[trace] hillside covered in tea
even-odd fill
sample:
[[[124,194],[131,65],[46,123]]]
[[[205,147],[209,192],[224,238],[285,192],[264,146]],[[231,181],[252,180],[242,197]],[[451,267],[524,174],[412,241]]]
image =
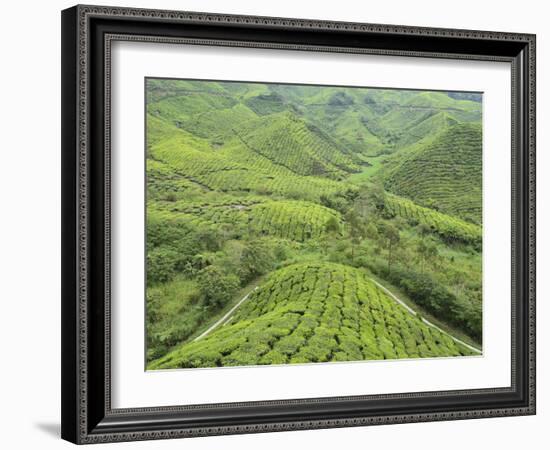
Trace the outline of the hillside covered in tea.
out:
[[[331,263],[308,263],[288,266],[273,273],[260,289],[254,291],[246,303],[228,322],[203,339],[180,347],[152,364],[151,368],[188,367],[207,367],[340,361],[470,355],[475,353],[438,330],[424,324],[420,318],[412,315],[392,299],[358,269]]]
[[[210,367],[479,355],[482,344],[481,95],[425,91],[159,79],[146,79],[147,110],[147,369]]]

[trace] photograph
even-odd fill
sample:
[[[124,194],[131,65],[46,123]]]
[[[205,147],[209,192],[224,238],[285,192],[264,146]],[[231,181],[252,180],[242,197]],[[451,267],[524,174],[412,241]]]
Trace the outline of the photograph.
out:
[[[396,437],[398,444],[421,443],[438,428],[434,442],[464,448],[463,436],[489,446],[520,448],[537,439],[544,418],[537,415],[537,295],[536,120],[537,98],[537,33],[548,34],[542,16],[515,8],[513,14],[494,16],[494,5],[472,4],[442,15],[436,1],[426,7],[401,1],[402,7],[342,5],[291,3],[285,12],[280,1],[271,8],[252,2],[250,10],[208,0],[209,4],[118,5],[63,5],[57,29],[49,20],[43,36],[55,35],[61,63],[60,84],[53,71],[44,74],[42,110],[57,105],[61,114],[41,112],[30,135],[28,119],[16,136],[43,141],[57,119],[61,152],[54,171],[34,163],[60,189],[60,263],[37,266],[60,270],[60,305],[34,317],[56,333],[59,359],[41,351],[20,370],[35,377],[44,356],[57,367],[41,371],[53,378],[60,393],[60,436],[74,444],[94,444],[148,441],[211,436],[215,440],[231,439],[239,449],[246,438],[254,448],[333,447],[344,441],[386,445],[388,425],[409,424],[407,436]],[[19,208],[30,213],[28,237],[54,242],[35,230],[47,201],[36,201],[46,183],[27,183],[32,175],[23,177],[29,189],[14,197]],[[36,285],[39,308],[43,283],[29,282],[27,241],[13,239],[26,275],[15,284],[21,293]],[[12,101],[8,110],[15,118],[28,118],[28,102]],[[44,337],[46,333],[25,333],[14,319],[10,336]],[[308,429],[290,445],[277,436]],[[6,167],[29,168],[28,144],[18,163]],[[36,70],[28,67],[28,76],[22,86],[36,85]],[[31,46],[20,55],[48,55]],[[24,230],[25,221],[5,221]],[[22,179],[19,169],[6,175]],[[24,89],[7,89],[17,97]]]
[[[478,357],[483,355],[482,234],[483,92],[407,89],[391,86],[338,86],[146,77],[144,81],[145,105],[146,217],[145,364],[147,370],[210,368],[296,364],[357,362],[423,358]]]

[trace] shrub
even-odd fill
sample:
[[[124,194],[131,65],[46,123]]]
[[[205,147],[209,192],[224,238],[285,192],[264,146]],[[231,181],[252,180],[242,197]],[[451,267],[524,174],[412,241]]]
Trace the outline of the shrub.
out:
[[[260,360],[260,364],[266,364],[270,365],[275,364],[284,364],[288,362],[287,356],[281,353],[276,350],[271,350],[263,356]]]
[[[230,274],[226,274],[219,268],[213,265],[205,268],[200,271],[197,278],[198,285],[202,295],[204,302],[207,306],[217,308],[224,305],[234,296],[239,286],[239,279],[234,275]]]
[[[273,247],[270,244],[267,240],[258,239],[247,244],[243,249],[240,260],[239,276],[244,284],[245,284],[257,277],[266,273],[273,269],[276,261]]]
[[[147,251],[147,280],[149,284],[151,284],[170,281],[176,273],[176,268],[179,261],[179,256],[177,252],[171,249],[164,247],[158,247]]]
[[[294,333],[284,337],[278,341],[274,348],[276,350],[283,354],[287,355],[291,355],[297,352],[300,347],[306,342],[305,338],[298,334]]]

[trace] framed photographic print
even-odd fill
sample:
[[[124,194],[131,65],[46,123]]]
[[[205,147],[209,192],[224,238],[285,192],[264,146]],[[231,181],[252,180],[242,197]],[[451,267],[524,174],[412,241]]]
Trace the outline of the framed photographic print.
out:
[[[534,35],[88,6],[76,6],[62,12],[62,189],[63,193],[62,344],[62,437],[76,443],[88,443],[535,414],[535,39]]]

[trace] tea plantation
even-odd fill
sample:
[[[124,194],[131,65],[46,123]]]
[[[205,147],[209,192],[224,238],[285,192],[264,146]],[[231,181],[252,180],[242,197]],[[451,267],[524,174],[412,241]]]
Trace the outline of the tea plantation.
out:
[[[478,97],[465,97],[443,92],[161,79],[146,79],[147,288],[146,293],[147,369],[158,369],[468,356],[480,354],[471,348],[482,349],[481,104]],[[399,302],[373,280],[397,296]]]

